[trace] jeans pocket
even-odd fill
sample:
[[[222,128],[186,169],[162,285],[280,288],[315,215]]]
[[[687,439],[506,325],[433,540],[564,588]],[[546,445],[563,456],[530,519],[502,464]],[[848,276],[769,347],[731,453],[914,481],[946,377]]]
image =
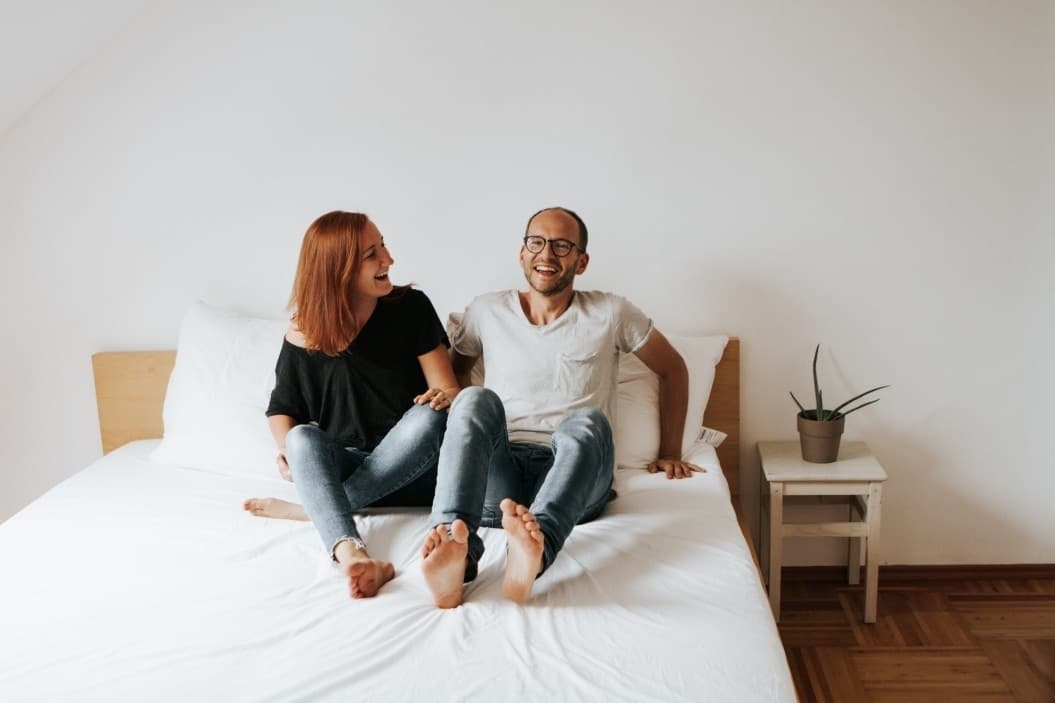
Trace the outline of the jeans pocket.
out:
[[[597,366],[598,351],[592,352],[559,352],[556,367],[553,390],[572,396],[583,396],[593,387],[593,376]]]

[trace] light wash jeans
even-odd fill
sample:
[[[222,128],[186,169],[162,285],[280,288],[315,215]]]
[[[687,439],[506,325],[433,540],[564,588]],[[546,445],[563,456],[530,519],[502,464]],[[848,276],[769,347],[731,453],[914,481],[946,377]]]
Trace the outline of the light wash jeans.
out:
[[[314,425],[296,425],[286,436],[286,458],[301,501],[331,555],[338,542],[347,539],[361,540],[354,519],[355,512],[367,506],[429,506],[433,500],[437,462],[448,416],[447,412],[416,405],[409,409],[372,452],[363,451],[333,438]]]
[[[476,533],[479,526],[501,527],[500,501],[506,497],[530,507],[545,537],[543,571],[550,566],[575,525],[597,518],[604,509],[614,477],[614,447],[610,424],[602,412],[593,408],[583,408],[570,412],[558,425],[548,446],[526,443],[511,443],[508,439],[504,409],[495,392],[479,387],[470,387],[461,391],[452,406],[439,463],[435,500],[430,522],[433,526],[462,518],[470,528],[470,554],[466,574],[467,582],[476,574],[476,563],[483,552],[483,545]]]

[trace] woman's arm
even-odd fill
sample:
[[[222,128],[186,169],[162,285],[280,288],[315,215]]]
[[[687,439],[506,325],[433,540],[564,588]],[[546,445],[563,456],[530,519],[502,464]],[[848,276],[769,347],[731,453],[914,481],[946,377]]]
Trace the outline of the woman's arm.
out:
[[[454,373],[445,345],[439,344],[436,348],[418,357],[424,376],[429,387],[426,392],[415,397],[414,402],[420,405],[428,403],[435,410],[449,407],[460,390],[460,387]]]
[[[285,439],[287,434],[297,423],[293,417],[286,415],[273,415],[268,417],[269,427],[277,445],[278,451],[276,462],[280,475],[288,481],[292,481],[291,473],[285,457]]]

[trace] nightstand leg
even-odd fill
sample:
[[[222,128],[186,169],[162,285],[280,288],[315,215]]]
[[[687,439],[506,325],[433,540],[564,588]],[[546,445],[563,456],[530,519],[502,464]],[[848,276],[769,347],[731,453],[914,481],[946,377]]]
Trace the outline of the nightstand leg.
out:
[[[782,547],[783,503],[783,483],[770,483],[769,540],[769,598],[775,621],[780,622],[781,573]]]
[[[763,483],[761,489],[759,517],[759,556],[761,564],[763,583],[768,590],[769,578],[769,532],[770,526],[769,513],[770,509],[769,502],[769,485],[763,477]]]
[[[878,584],[880,517],[882,483],[872,483],[869,488],[866,521],[868,528],[868,534],[866,546],[865,620],[867,624],[876,622]]]
[[[861,549],[862,545],[862,538],[848,537],[848,581],[849,585],[855,585],[859,584],[860,578]],[[854,515],[855,511],[853,505],[855,498],[851,495],[848,522],[854,522]]]

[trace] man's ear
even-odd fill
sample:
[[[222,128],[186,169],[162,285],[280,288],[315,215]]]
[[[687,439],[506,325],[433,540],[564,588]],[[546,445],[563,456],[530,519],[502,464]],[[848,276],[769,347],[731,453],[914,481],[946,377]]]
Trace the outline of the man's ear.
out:
[[[577,263],[576,271],[576,275],[580,275],[584,273],[587,267],[589,260],[589,256],[587,253],[583,253],[580,257]]]

